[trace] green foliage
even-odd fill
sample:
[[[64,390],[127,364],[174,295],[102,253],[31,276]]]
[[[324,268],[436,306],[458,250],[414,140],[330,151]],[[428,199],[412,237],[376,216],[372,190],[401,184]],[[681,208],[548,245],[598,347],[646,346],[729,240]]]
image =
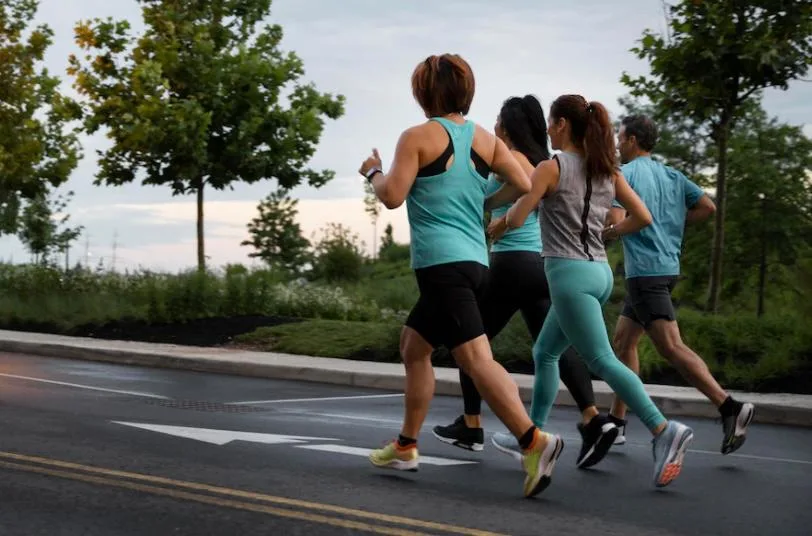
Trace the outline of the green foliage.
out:
[[[21,324],[50,324],[64,330],[87,323],[102,323],[113,320],[134,319],[150,322],[184,322],[192,319],[220,316],[263,315],[364,321],[384,318],[375,303],[362,297],[350,295],[340,288],[297,281],[285,282],[277,271],[259,270],[250,271],[242,267],[232,266],[220,273],[193,270],[173,275],[149,272],[107,273],[77,269],[66,272],[47,266],[0,265],[0,324],[8,327]]]
[[[53,198],[48,194],[38,197],[26,204],[21,216],[18,237],[23,244],[35,258],[35,262],[46,262],[51,260],[51,255],[56,252],[65,253],[70,246],[80,235],[83,227],[66,227],[70,217],[65,211],[68,199],[73,196],[73,192],[69,192],[64,196]]]
[[[314,245],[313,276],[331,283],[338,281],[358,281],[361,276],[364,260],[363,250],[364,244],[355,233],[340,223],[330,223],[322,229],[322,236]]]
[[[251,246],[255,251],[249,253],[249,257],[259,258],[271,267],[276,267],[294,273],[298,273],[309,259],[310,242],[303,236],[300,225],[296,222],[297,208],[298,201],[289,197],[286,190],[278,190],[268,195],[258,206],[259,215],[247,225],[249,234],[251,238],[242,242],[242,246]]]
[[[51,189],[64,183],[77,164],[80,150],[76,135],[65,132],[66,124],[79,116],[76,103],[58,93],[59,78],[50,76],[42,64],[45,52],[52,43],[53,32],[47,26],[41,25],[29,30],[39,3],[35,0],[0,0],[0,118],[0,234],[16,232],[20,213],[25,201],[37,202]]]
[[[79,92],[88,100],[84,128],[90,134],[105,126],[114,145],[100,156],[97,184],[118,185],[132,182],[140,171],[145,185],[165,185],[171,187],[173,195],[198,194],[198,268],[204,266],[203,231],[203,188],[210,187],[221,191],[238,181],[250,183],[274,178],[280,187],[290,189],[304,180],[311,186],[321,186],[333,177],[333,171],[315,171],[304,167],[313,155],[324,126],[324,117],[336,119],[344,113],[344,97],[317,92],[315,86],[298,82],[305,71],[301,60],[294,54],[280,51],[282,27],[264,24],[270,10],[270,0],[215,0],[204,2],[178,2],[170,0],[140,0],[146,31],[137,39],[131,36],[129,22],[98,19],[79,23],[75,28],[76,42],[86,53],[83,59],[71,55],[69,71]]]
[[[631,49],[639,58],[649,60],[651,75],[633,78],[624,72],[621,81],[632,89],[633,95],[647,98],[673,114],[685,116],[698,125],[706,125],[718,150],[718,170],[716,180],[716,200],[717,208],[713,244],[708,309],[717,312],[722,284],[722,260],[725,249],[725,220],[727,209],[727,151],[730,132],[740,114],[738,109],[760,91],[770,87],[787,89],[789,81],[806,75],[812,62],[812,2],[783,0],[732,0],[704,1],[684,0],[669,8],[668,32],[664,37],[646,29],[638,47]]]
[[[378,255],[380,260],[387,263],[394,263],[409,260],[411,255],[409,244],[399,244],[394,241],[393,234],[393,229],[390,222],[385,229]]]

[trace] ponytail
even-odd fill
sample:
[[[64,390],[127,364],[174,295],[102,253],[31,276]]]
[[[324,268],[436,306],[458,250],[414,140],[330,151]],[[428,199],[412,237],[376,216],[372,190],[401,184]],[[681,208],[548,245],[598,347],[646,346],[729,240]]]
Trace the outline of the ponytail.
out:
[[[599,102],[595,101],[589,102],[583,97],[579,95],[562,95],[555,100],[551,109],[551,116],[556,119],[561,118],[567,119],[571,126],[572,143],[584,149],[587,178],[611,178],[618,169],[614,131],[606,108]]]
[[[618,168],[614,133],[607,109],[599,102],[593,101],[587,105],[587,118],[583,144],[585,152],[586,166],[588,177],[612,177]]]

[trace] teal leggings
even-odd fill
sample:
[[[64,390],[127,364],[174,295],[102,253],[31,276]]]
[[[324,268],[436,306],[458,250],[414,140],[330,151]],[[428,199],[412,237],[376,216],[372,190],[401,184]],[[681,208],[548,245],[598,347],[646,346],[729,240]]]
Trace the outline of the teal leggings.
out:
[[[609,265],[605,262],[595,262],[558,258],[546,258],[545,265],[551,293],[552,306],[533,348],[533,355],[535,366],[535,379],[531,412],[531,417],[535,425],[541,428],[545,424],[557,394],[559,385],[558,360],[563,351],[572,344],[591,372],[608,383],[613,390],[652,431],[666,420],[647,394],[639,377],[616,358],[609,340],[602,311],[602,307],[610,296],[613,285],[613,277]]]

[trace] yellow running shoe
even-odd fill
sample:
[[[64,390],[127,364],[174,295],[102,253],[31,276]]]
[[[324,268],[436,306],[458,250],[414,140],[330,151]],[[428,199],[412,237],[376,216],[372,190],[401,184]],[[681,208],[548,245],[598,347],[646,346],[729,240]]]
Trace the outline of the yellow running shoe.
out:
[[[410,471],[414,472],[418,470],[419,462],[419,456],[416,444],[409,445],[405,447],[401,447],[395,439],[384,447],[370,452],[369,457],[370,462],[377,467],[393,469],[403,471]]]
[[[524,484],[524,497],[533,497],[548,487],[551,481],[551,476],[557,461],[563,449],[564,443],[560,436],[547,433],[537,429],[531,447],[523,452],[522,462],[526,473]]]

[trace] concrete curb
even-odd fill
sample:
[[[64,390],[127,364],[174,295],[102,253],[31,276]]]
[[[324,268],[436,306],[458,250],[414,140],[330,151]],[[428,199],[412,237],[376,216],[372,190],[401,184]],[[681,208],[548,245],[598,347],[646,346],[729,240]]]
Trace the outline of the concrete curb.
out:
[[[233,349],[204,348],[68,337],[0,330],[0,351],[5,352],[148,367],[175,369],[264,378],[316,382],[397,391],[403,390],[405,377],[402,365],[272,353],[250,352]],[[736,398],[756,404],[755,422],[812,427],[812,395],[807,395],[731,392]],[[647,384],[646,389],[654,401],[667,416],[718,417],[718,411],[702,394],[691,388]],[[436,385],[435,394],[461,396],[457,369],[435,367]],[[613,393],[605,382],[593,381],[597,406],[604,409],[611,405]],[[532,396],[533,376],[513,373],[523,400],[529,403]],[[561,383],[555,403],[562,406],[575,406],[574,400]]]

